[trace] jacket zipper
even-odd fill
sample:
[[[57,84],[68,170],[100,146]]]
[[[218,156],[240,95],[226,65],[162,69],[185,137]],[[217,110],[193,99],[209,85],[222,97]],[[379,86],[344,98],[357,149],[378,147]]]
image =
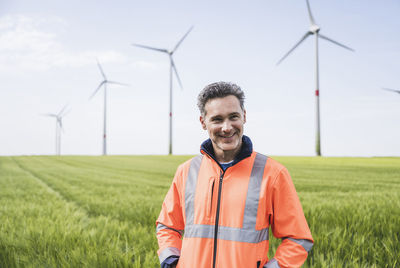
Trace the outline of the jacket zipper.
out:
[[[215,268],[216,262],[217,244],[218,231],[219,221],[220,202],[221,197],[221,193],[223,178],[225,171],[222,171],[220,176],[219,183],[218,196],[217,203],[216,218],[215,223],[214,242],[213,262],[213,268]]]

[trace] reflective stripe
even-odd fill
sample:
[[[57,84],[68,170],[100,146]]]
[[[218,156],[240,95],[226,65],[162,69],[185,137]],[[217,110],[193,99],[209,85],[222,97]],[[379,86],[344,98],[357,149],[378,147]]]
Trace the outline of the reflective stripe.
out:
[[[223,226],[219,226],[218,231],[218,239],[234,241],[241,242],[254,243],[258,243],[269,239],[269,233],[267,228],[260,230],[246,230],[242,228],[236,228]],[[195,237],[200,238],[214,238],[214,231],[215,225],[192,225],[185,227],[185,238],[193,238]]]
[[[192,225],[194,222],[194,205],[195,191],[197,184],[198,175],[203,155],[200,155],[195,157],[191,161],[185,188],[185,205],[186,221],[186,225]]]
[[[182,236],[183,230],[179,230],[172,228],[171,228],[160,223],[158,223],[156,229],[156,233],[157,233],[161,230],[168,229],[174,231],[178,233]]]
[[[273,258],[274,259],[272,259],[264,266],[262,267],[267,268],[280,268],[280,267],[277,260]]]
[[[257,153],[253,165],[251,173],[250,181],[249,181],[247,194],[244,213],[243,220],[243,229],[250,230],[255,230],[257,214],[261,184],[263,178],[264,168],[266,164],[267,158],[266,156]]]
[[[268,157],[257,153],[253,165],[249,181],[245,205],[245,209],[243,219],[243,228],[237,228],[222,226],[218,226],[218,239],[251,243],[258,243],[269,239],[268,227],[261,230],[255,230],[261,185],[265,166]],[[198,177],[202,156],[196,156],[191,162],[185,189],[185,205],[186,221],[184,233],[184,238],[214,238],[215,226],[213,225],[202,225],[194,224],[194,201]]]
[[[159,258],[160,264],[167,258],[173,255],[178,256],[180,256],[180,250],[178,248],[172,247],[167,247],[159,254]]]
[[[303,246],[304,249],[308,252],[312,249],[313,245],[313,242],[310,241],[305,239],[299,239],[287,238],[290,240],[302,246]]]

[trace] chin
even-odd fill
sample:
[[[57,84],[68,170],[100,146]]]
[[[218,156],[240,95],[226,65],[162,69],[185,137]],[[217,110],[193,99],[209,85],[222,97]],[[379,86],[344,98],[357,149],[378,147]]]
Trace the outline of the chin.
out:
[[[225,144],[219,144],[219,147],[222,149],[220,150],[227,151],[232,151],[238,148],[239,144],[238,142],[233,142],[235,143]]]

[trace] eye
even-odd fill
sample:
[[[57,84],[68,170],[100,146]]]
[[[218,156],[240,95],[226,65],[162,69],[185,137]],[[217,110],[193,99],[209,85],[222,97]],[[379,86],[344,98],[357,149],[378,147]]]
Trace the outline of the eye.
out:
[[[235,120],[239,119],[239,116],[235,114],[236,115],[232,115],[230,118],[231,120]]]
[[[216,122],[217,123],[222,121],[222,119],[220,118],[214,118],[213,117],[212,122]]]

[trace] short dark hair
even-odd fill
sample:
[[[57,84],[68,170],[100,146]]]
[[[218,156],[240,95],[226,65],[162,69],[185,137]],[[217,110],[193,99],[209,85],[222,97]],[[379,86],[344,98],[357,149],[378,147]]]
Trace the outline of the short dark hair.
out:
[[[208,100],[216,98],[222,98],[231,95],[237,97],[240,103],[242,110],[244,110],[244,100],[245,98],[244,93],[239,86],[233,83],[229,82],[224,82],[216,82],[208,85],[199,93],[197,105],[199,109],[202,116],[205,116],[205,106]]]

